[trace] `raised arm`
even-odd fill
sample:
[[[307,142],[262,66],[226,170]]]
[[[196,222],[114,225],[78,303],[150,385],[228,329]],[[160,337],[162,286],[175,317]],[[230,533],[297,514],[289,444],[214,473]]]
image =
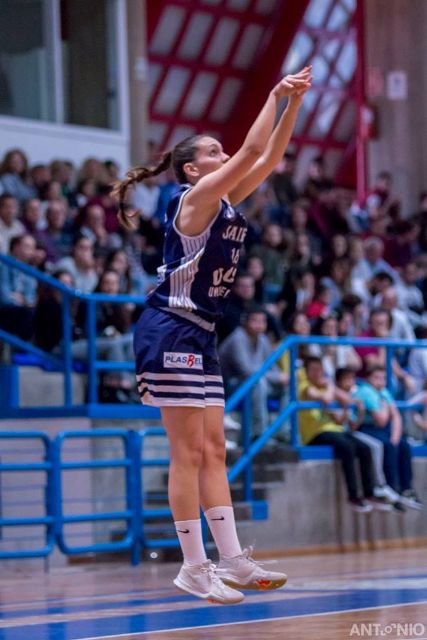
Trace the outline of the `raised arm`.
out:
[[[306,82],[303,90],[289,94],[288,103],[262,154],[240,182],[233,188],[229,192],[229,197],[231,204],[236,205],[244,199],[258,187],[273,170],[281,160],[291,138],[295,125],[299,109],[302,102],[303,95],[310,85],[311,80],[310,73],[310,68],[306,68],[301,73],[300,78]]]
[[[278,105],[281,98],[296,91],[303,91],[307,85],[309,76],[305,74],[301,76],[286,76],[270,93],[257,118],[250,129],[240,149],[229,159],[225,156],[224,162],[221,167],[202,176],[184,198],[182,209],[179,215],[179,228],[184,234],[193,235],[202,232],[218,212],[220,198],[228,195],[242,180],[265,151],[270,139],[273,129]]]

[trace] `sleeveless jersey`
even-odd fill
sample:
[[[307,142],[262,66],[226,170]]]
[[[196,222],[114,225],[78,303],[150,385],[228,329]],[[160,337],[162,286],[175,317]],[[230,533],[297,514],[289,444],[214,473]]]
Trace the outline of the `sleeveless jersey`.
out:
[[[240,250],[246,236],[247,226],[245,218],[231,207],[225,200],[221,200],[221,205],[218,214],[204,231],[196,236],[186,236],[177,229],[176,222],[184,195],[193,187],[183,184],[172,197],[169,203],[166,214],[166,228],[163,253],[164,264],[158,269],[158,285],[148,298],[148,305],[174,312],[202,325],[213,323],[223,315],[229,294],[237,272]],[[205,327],[213,330],[213,325]]]

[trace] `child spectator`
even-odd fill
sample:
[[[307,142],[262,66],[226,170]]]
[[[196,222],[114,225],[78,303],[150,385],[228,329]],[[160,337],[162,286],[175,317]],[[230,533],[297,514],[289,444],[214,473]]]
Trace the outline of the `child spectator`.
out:
[[[353,369],[344,367],[336,370],[335,382],[337,389],[348,395],[348,401],[351,402],[352,397],[358,407],[355,409],[348,408],[341,412],[334,412],[338,419],[342,418],[341,424],[347,427],[349,431],[357,439],[363,442],[370,448],[373,466],[373,478],[374,484],[373,495],[380,500],[386,501],[397,511],[401,511],[401,507],[399,501],[399,494],[392,489],[387,483],[384,473],[383,467],[384,453],[384,446],[380,440],[360,431],[359,427],[363,421],[365,414],[364,406],[362,400],[353,397],[357,391],[355,374]]]
[[[390,392],[386,387],[386,374],[384,366],[376,365],[369,369],[364,383],[360,384],[353,397],[362,400],[365,411],[365,417],[359,428],[361,432],[376,438],[382,442],[384,447],[384,471],[387,483],[395,491],[400,494],[399,503],[414,509],[422,510],[423,506],[412,487],[412,475],[411,450],[409,445],[402,433],[402,419],[399,411]]]
[[[328,411],[323,409],[302,410],[299,415],[300,431],[303,444],[308,445],[327,445],[333,447],[334,453],[341,461],[347,488],[349,505],[355,511],[368,514],[373,508],[369,501],[373,496],[373,476],[371,454],[368,446],[344,430],[343,426],[337,423]],[[333,382],[326,377],[320,357],[308,357],[305,362],[305,368],[306,378],[302,377],[298,386],[298,396],[301,401],[318,401],[326,405],[336,400],[336,390]],[[359,462],[363,488],[363,494],[359,493],[357,481],[356,458]]]

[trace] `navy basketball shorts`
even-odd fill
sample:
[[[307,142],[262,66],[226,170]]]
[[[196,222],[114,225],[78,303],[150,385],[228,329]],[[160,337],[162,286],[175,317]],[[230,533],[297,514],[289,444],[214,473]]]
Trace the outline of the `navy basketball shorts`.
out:
[[[224,393],[223,382],[216,349],[216,334],[200,327],[192,322],[170,313],[154,308],[148,308],[142,314],[137,324],[134,337],[138,390],[143,404],[159,407],[170,406],[196,407],[217,406],[224,406]]]

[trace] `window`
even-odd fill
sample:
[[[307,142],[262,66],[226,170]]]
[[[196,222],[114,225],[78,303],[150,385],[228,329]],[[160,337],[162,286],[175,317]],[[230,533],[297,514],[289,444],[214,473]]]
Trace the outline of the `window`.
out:
[[[0,8],[0,114],[42,120],[54,120],[54,108],[52,92],[48,89],[53,86],[53,69],[51,63],[51,56],[44,27],[47,16],[47,3],[42,0],[1,0]]]
[[[117,17],[118,0],[0,0],[0,114],[61,123],[66,123],[111,129],[119,129],[118,52],[118,40]]]

